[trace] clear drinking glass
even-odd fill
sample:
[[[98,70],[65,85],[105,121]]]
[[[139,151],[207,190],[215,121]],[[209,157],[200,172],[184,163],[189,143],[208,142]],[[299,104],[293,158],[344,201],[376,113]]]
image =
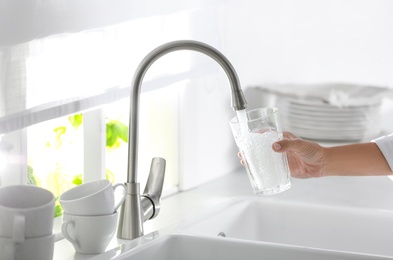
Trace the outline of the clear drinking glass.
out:
[[[286,154],[274,152],[272,148],[273,143],[283,138],[283,134],[280,122],[277,108],[271,107],[267,108],[261,108],[249,111],[237,111],[238,115],[230,120],[230,124],[236,143],[244,161],[247,173],[254,191],[258,195],[270,195],[282,192],[289,189],[291,185],[290,178],[290,173]]]

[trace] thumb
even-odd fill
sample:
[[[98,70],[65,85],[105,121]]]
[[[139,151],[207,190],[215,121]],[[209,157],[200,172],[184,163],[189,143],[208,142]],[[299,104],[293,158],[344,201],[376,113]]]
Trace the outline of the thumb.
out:
[[[278,141],[274,143],[273,143],[272,147],[275,152],[279,152],[281,153],[285,152],[289,150],[299,151],[302,149],[304,142],[304,141],[300,139],[296,139],[292,140],[285,139],[283,140]]]

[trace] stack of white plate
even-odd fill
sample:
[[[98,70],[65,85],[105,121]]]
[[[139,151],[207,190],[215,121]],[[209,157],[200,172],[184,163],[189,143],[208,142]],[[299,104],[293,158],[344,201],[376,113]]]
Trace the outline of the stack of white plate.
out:
[[[355,141],[376,138],[380,133],[380,113],[381,101],[368,105],[362,105],[343,107],[337,107],[326,103],[310,100],[296,99],[284,97],[278,99],[277,106],[279,108],[283,129],[292,132],[297,135],[304,138],[317,140],[330,141]]]
[[[370,140],[381,135],[380,119],[381,115],[381,107],[383,98],[390,90],[386,88],[350,85],[328,84],[330,85],[320,85],[306,86],[294,85],[276,86],[264,89],[276,95],[276,105],[279,109],[283,128],[284,131],[289,131],[303,138],[320,141],[338,141],[349,142]]]

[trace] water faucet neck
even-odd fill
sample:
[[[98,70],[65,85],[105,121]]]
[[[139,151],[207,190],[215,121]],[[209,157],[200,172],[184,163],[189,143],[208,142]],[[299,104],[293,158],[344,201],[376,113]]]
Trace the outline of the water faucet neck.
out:
[[[134,190],[139,190],[139,185],[137,181],[138,137],[139,113],[139,104],[141,87],[144,76],[151,65],[159,58],[168,53],[180,50],[191,50],[203,53],[215,60],[223,69],[228,77],[231,89],[231,99],[233,110],[241,110],[245,109],[247,103],[242,92],[237,74],[230,62],[223,54],[214,48],[204,43],[190,40],[184,40],[165,43],[152,51],[142,60],[135,73],[131,86],[130,109],[129,129],[128,152],[128,164],[127,181],[126,185],[130,188],[130,192],[127,196],[125,201],[122,206],[119,222],[118,237],[124,239],[133,239],[143,234],[144,211],[148,210],[150,203],[155,204],[154,200],[158,200],[159,198],[144,200],[141,207],[141,199],[139,194],[135,194]],[[153,217],[158,214],[157,209],[152,211]],[[146,201],[147,206],[143,206]],[[162,170],[156,170],[159,172]]]
[[[223,69],[228,77],[231,89],[231,104],[234,110],[242,110],[246,108],[247,103],[243,94],[237,74],[231,63],[229,61],[221,52],[207,44],[201,42],[190,40],[181,40],[164,44],[151,51],[141,62],[136,71],[131,85],[132,91],[130,99],[129,148],[128,182],[137,182],[137,155],[138,129],[139,101],[142,83],[144,76],[151,65],[158,59],[166,54],[176,51],[183,50],[190,50],[199,52],[205,54],[215,60]]]

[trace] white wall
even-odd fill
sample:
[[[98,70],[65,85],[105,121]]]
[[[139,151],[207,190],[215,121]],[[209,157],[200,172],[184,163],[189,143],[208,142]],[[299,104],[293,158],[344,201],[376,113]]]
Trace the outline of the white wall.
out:
[[[169,1],[148,0],[143,2],[131,0],[113,1],[91,1],[87,2],[71,1],[62,3],[35,1],[30,1],[26,7],[26,1],[0,0],[0,47],[54,34],[71,33],[104,26],[109,26],[129,20],[172,13],[181,11],[189,16],[190,33],[188,38],[205,42],[221,50],[231,61],[238,73],[243,88],[252,85],[271,83],[314,83],[341,82],[393,86],[393,2],[389,0],[264,0]],[[239,166],[233,139],[227,122],[234,114],[230,106],[229,95],[229,87],[225,74],[215,67],[214,63],[201,55],[194,55],[194,68],[209,66],[214,69],[207,69],[209,75],[190,82],[183,90],[179,108],[179,137],[180,143],[179,154],[181,160],[180,171],[191,178],[183,183],[184,188],[189,188],[232,171]],[[125,44],[131,48],[138,46],[151,46],[151,42],[144,43],[144,34],[149,34],[149,28],[142,33],[135,29],[134,42],[129,38]],[[175,33],[169,36],[157,34],[156,43],[174,40],[184,33]],[[129,70],[128,65],[118,70],[126,73],[127,81]],[[393,110],[392,106],[388,106],[386,117],[388,119]],[[138,63],[127,56],[125,64]],[[142,56],[146,51],[134,51]],[[2,67],[0,75],[8,68]]]
[[[305,0],[282,0],[278,1],[266,0],[235,0],[221,8],[219,14],[219,20],[221,27],[223,48],[236,68],[244,86],[277,83],[335,83],[366,84],[393,88],[393,2],[388,0],[325,0],[321,1]],[[384,133],[393,132],[393,100],[386,98],[382,107],[382,128]]]
[[[308,0],[235,0],[216,6],[202,7],[190,13],[190,24],[193,38],[206,42],[220,49],[231,61],[238,73],[243,88],[254,85],[289,83],[346,83],[393,87],[393,2],[386,0],[371,1],[367,0],[326,0],[322,1]],[[235,115],[230,109],[225,91],[212,98],[201,98],[209,95],[204,88],[185,90],[185,97],[200,105],[198,109],[183,107],[199,124],[195,134],[189,127],[181,133],[190,141],[182,144],[188,151],[186,174],[204,174],[210,172],[207,178],[212,179],[228,172],[239,165],[236,156],[236,149],[230,133],[225,129],[228,119]],[[393,102],[389,99],[384,102],[383,116],[384,122],[382,126],[385,131],[393,131],[393,124],[391,120],[393,113]],[[227,88],[225,80],[219,70],[215,75],[221,79],[221,88]],[[220,112],[225,119],[217,118],[216,110],[220,110],[228,104],[228,108]],[[203,178],[196,176],[193,181],[198,184]],[[251,102],[259,97],[250,97]],[[215,83],[207,81],[207,85]]]
[[[225,45],[225,49],[238,71],[245,85],[253,84],[297,82],[301,83],[328,82],[343,82],[382,85],[393,85],[393,2],[386,0],[371,1],[367,0],[298,0],[294,1],[288,0],[273,1],[269,0],[238,0],[230,3],[220,10],[220,20],[223,33],[222,41]]]
[[[218,4],[229,0],[168,0],[164,1],[152,0],[87,0],[81,1],[77,0],[57,1],[25,0],[0,0],[0,46],[14,45],[40,38],[63,33],[73,33],[101,27],[113,25],[135,19],[163,15],[188,10],[197,9],[201,7]]]

